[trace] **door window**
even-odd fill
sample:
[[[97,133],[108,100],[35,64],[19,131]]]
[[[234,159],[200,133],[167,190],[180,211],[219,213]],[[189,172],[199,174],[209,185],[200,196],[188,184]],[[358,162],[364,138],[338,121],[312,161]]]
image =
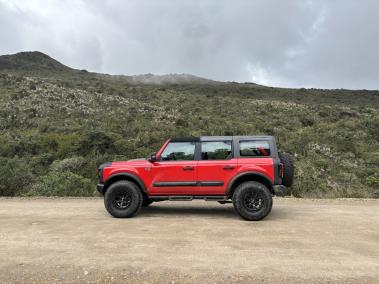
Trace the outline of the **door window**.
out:
[[[214,141],[210,142],[202,142],[201,145],[201,159],[204,160],[222,160],[229,159],[231,158],[232,148],[231,141]]]
[[[182,160],[194,160],[195,148],[195,143],[193,142],[172,142],[167,145],[161,156],[161,160],[163,161]]]
[[[238,144],[240,144],[240,156],[254,156],[258,157],[265,156],[270,156],[271,154],[270,147],[268,141],[242,141]]]

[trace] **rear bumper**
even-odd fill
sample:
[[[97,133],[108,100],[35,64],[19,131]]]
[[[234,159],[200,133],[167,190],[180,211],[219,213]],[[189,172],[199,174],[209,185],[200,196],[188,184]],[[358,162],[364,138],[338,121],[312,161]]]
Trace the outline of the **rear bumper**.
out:
[[[288,188],[282,185],[274,185],[273,188],[275,194],[279,196],[285,196],[287,194],[288,190]]]
[[[97,184],[96,188],[99,193],[104,194],[103,189],[104,191],[104,184]]]

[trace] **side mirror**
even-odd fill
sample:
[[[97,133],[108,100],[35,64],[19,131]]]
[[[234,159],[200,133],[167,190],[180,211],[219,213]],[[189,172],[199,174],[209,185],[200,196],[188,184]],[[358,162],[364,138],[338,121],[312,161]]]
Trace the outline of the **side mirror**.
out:
[[[154,162],[158,160],[157,159],[156,152],[155,152],[152,154],[151,155],[149,159],[150,162]]]

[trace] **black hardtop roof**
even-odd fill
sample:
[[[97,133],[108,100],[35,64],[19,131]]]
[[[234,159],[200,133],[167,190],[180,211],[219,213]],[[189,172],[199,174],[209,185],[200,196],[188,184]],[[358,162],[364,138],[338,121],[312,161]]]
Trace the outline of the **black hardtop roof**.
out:
[[[208,141],[232,141],[233,139],[242,140],[270,140],[275,138],[272,136],[201,136],[199,137],[187,137],[171,138],[170,141],[173,142],[189,142]]]

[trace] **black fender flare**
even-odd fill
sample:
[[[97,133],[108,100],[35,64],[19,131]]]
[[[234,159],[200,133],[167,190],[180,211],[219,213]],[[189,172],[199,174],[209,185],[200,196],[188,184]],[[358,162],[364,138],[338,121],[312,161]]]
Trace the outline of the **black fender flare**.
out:
[[[264,181],[264,184],[268,187],[271,192],[273,192],[273,184],[272,182],[266,175],[259,172],[251,171],[247,171],[249,172],[243,172],[238,174],[231,179],[228,184],[226,191],[226,195],[228,196],[232,193],[231,191],[233,188],[234,183],[239,179],[245,176],[254,176],[258,177],[259,180],[257,181]]]
[[[137,176],[131,173],[127,172],[122,172],[110,176],[104,184],[104,187],[103,191],[105,194],[106,189],[114,182],[118,180],[122,180],[124,178],[127,180],[131,180],[133,181],[139,186],[143,193],[148,194],[146,187],[142,180]]]

